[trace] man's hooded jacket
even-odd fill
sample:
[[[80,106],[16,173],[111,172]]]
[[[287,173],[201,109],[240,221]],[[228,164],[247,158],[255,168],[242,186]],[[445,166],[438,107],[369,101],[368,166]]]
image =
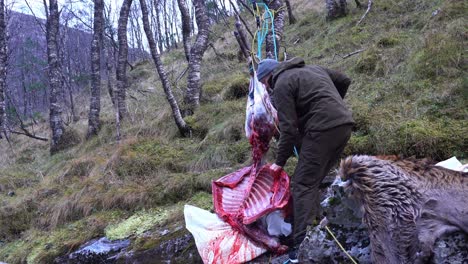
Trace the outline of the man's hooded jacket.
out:
[[[276,164],[283,167],[293,151],[294,143],[299,135],[304,136],[310,131],[324,131],[342,125],[354,123],[351,112],[347,108],[343,100],[351,81],[347,76],[337,71],[332,70],[316,65],[305,65],[304,60],[296,58],[280,63],[274,70],[270,83],[273,88],[273,94],[274,104],[278,112],[279,126],[281,133],[279,143],[279,147]]]

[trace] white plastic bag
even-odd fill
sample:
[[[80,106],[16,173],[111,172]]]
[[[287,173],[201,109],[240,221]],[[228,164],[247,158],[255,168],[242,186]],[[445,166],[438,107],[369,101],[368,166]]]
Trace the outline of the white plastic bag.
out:
[[[268,233],[271,236],[279,237],[281,235],[285,236],[289,236],[292,232],[292,228],[290,223],[285,222],[285,220],[283,214],[281,210],[276,210],[259,219],[259,220],[264,228]]]
[[[218,216],[207,211],[190,205],[185,205],[184,212],[186,227],[193,235],[199,253],[202,259],[205,264],[227,264],[244,263],[253,259],[266,252],[264,248],[257,246],[241,233],[233,229],[229,224],[222,221]]]
[[[461,171],[464,172],[468,171],[468,164],[463,165],[456,157],[451,157],[451,158],[444,161],[442,161],[436,164],[436,166],[438,166],[453,170],[457,171]]]
[[[261,120],[262,123],[269,124],[274,126],[277,121],[277,112],[271,103],[270,97],[265,87],[262,83],[258,81],[256,74],[250,78],[249,93],[247,98],[246,115],[245,130],[247,138],[250,138],[252,134],[252,130],[254,129],[254,119]]]

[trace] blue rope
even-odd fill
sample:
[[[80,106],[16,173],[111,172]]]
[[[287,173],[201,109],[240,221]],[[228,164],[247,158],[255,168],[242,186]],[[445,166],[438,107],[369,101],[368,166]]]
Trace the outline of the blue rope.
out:
[[[257,27],[259,28],[257,32],[257,57],[262,60],[262,47],[265,40],[268,34],[269,30],[269,25],[271,22],[271,28],[273,39],[274,50],[275,60],[278,60],[277,51],[277,47],[275,33],[274,22],[274,18],[272,13],[268,7],[265,3],[255,3],[257,6],[262,7],[265,9],[264,17],[264,21],[259,26],[259,22],[257,17]]]

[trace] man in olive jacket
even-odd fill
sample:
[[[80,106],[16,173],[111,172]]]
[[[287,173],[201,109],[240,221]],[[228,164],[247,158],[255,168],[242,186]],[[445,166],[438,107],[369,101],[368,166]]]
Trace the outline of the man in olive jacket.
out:
[[[299,153],[298,163],[291,181],[291,187],[293,206],[293,239],[295,249],[299,246],[305,236],[307,226],[312,224],[315,219],[319,217],[319,185],[334,164],[339,158],[350,137],[352,128],[354,123],[351,112],[346,107],[343,99],[351,82],[350,78],[339,72],[315,65],[305,65],[304,60],[299,58],[295,58],[281,63],[267,58],[259,63],[257,77],[267,88],[272,89],[272,99],[278,113],[280,135],[276,160],[272,167],[278,172],[284,166],[296,147]],[[294,248],[290,253],[291,262],[297,263],[297,252]],[[300,138],[300,146],[295,142]]]

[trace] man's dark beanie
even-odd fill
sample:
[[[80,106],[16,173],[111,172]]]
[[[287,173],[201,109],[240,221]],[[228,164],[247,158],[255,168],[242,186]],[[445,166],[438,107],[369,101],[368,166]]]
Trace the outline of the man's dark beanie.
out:
[[[279,63],[275,60],[273,59],[263,59],[258,65],[257,72],[257,76],[258,80],[261,80],[269,74],[277,67]]]

